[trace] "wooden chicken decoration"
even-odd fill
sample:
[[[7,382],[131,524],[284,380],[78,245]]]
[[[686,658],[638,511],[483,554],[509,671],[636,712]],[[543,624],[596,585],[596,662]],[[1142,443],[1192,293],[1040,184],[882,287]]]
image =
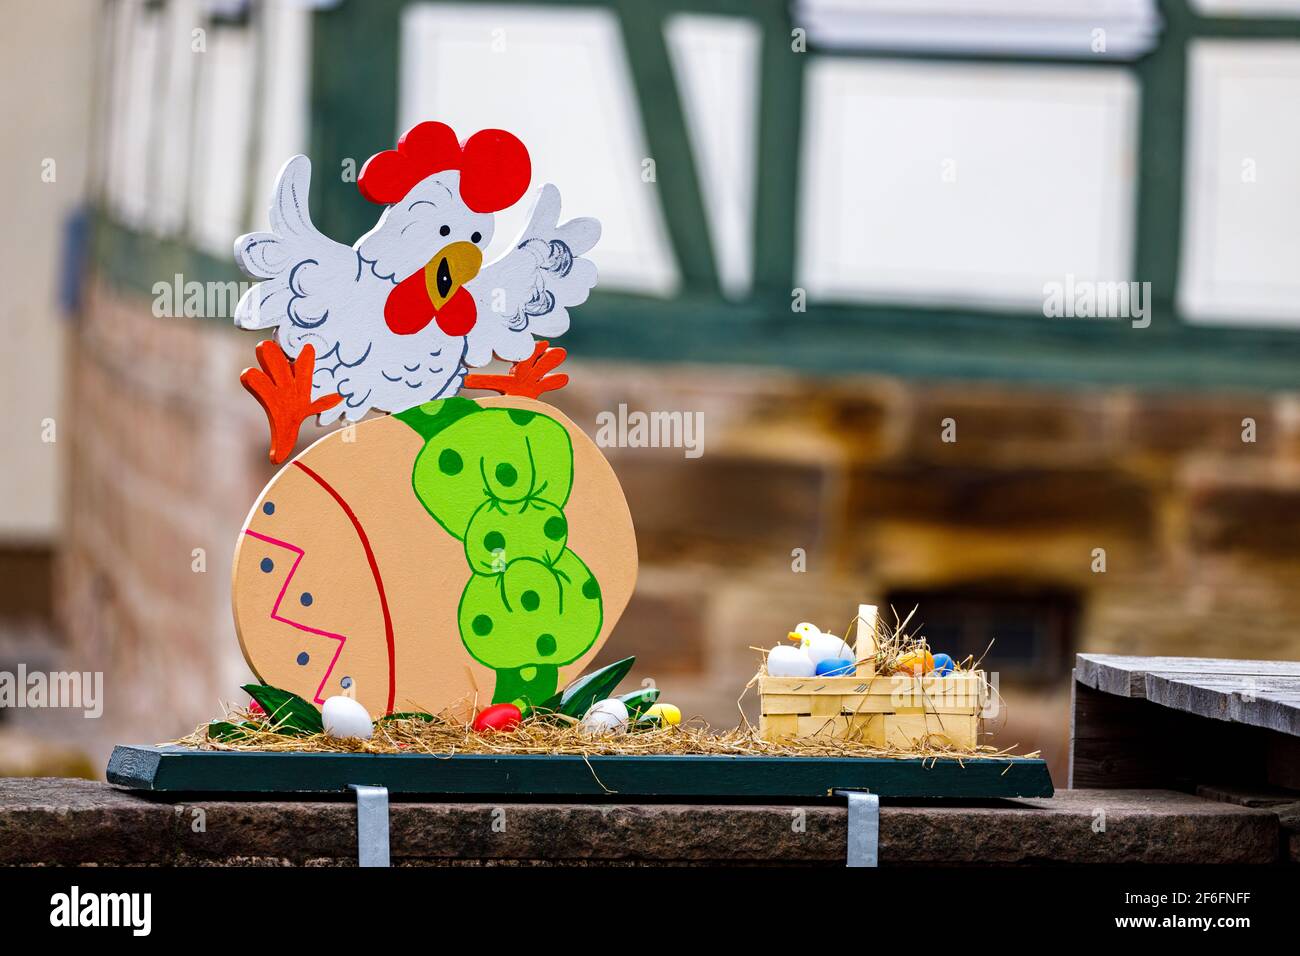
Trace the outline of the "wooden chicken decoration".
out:
[[[267,412],[273,463],[286,462],[305,418],[361,423],[326,435],[283,467],[254,504],[237,545],[232,592],[236,627],[246,660],[261,680],[321,705],[334,694],[354,697],[376,718],[397,711],[437,712],[498,702],[539,704],[590,663],[630,599],[637,570],[635,534],[623,492],[600,450],[572,421],[537,398],[568,383],[556,370],[566,354],[546,341],[568,329],[570,308],[585,301],[597,277],[588,253],[601,233],[594,218],[559,223],[559,192],[549,183],[540,188],[529,224],[504,256],[484,266],[483,252],[493,236],[493,214],[518,202],[529,188],[532,167],[525,146],[509,132],[484,129],[461,144],[445,124],[425,122],[364,164],[357,184],[366,199],[387,205],[374,228],[349,248],[318,233],[307,210],[310,161],[298,155],[283,166],[270,210],[270,229],[236,240],[235,258],[259,282],[239,302],[234,320],[244,329],[275,329],[240,380]],[[496,356],[515,363],[508,374],[468,374]],[[496,391],[500,396],[473,401],[456,395],[463,387]]]
[[[529,224],[507,254],[484,267],[482,254],[494,235],[494,214],[519,202],[530,184],[531,162],[522,142],[504,130],[481,130],[461,145],[448,125],[425,121],[402,135],[395,150],[381,152],[364,163],[356,185],[369,201],[388,205],[373,229],[348,248],[316,231],[307,208],[311,165],[306,156],[294,156],[281,170],[270,212],[271,231],[241,236],[235,243],[235,258],[250,276],[264,280],[248,290],[236,307],[235,321],[242,329],[275,329],[275,339],[257,352],[263,370],[246,372],[241,381],[265,408],[272,430],[271,458],[277,465],[288,458],[302,421],[315,413],[322,424],[360,420],[370,409],[392,412],[456,394],[463,387],[492,389],[535,397],[566,382],[536,375],[538,365],[553,367],[565,357],[563,352],[515,369],[515,381],[467,376],[467,368],[485,365],[496,356],[516,363],[531,359],[535,337],[557,337],[569,328],[568,308],[583,303],[597,280],[594,263],[583,257],[599,240],[599,222],[585,217],[558,225],[560,196],[553,184],[541,187]],[[294,365],[276,356],[277,347]]]

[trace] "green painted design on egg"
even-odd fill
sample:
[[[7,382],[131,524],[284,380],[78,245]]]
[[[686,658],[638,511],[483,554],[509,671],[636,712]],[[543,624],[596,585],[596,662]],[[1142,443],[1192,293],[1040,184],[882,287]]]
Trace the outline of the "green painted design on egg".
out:
[[[530,498],[520,502],[505,502],[490,498],[482,504],[470,520],[464,539],[466,557],[470,568],[475,574],[498,574],[515,557],[532,557],[553,565],[564,550],[567,542],[567,522],[559,508],[548,501]],[[563,529],[557,538],[554,534],[558,527]]]
[[[470,574],[458,608],[458,630],[469,654],[498,673],[493,702],[546,699],[556,691],[558,668],[579,659],[594,643],[604,622],[601,588],[585,564],[568,546],[569,524],[563,512],[573,485],[573,446],[567,431],[556,419],[527,409],[484,408],[464,398],[422,404],[397,416],[427,439],[415,462],[411,486],[424,507],[447,532],[463,543]]]

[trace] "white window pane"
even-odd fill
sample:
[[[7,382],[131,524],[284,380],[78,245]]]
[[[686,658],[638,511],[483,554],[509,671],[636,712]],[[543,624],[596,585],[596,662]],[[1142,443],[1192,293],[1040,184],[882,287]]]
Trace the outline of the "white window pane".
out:
[[[1189,51],[1187,150],[1184,177],[1184,215],[1179,297],[1181,311],[1189,320],[1230,324],[1300,324],[1300,134],[1300,43],[1196,41]]]
[[[93,156],[89,165],[88,196],[101,203],[108,204],[108,189],[116,108],[115,94],[117,25],[121,16],[122,4],[102,7],[100,16],[95,22],[97,37],[94,101],[95,111],[92,117],[94,136],[92,140]]]
[[[678,288],[678,274],[665,229],[655,184],[643,181],[643,163],[649,157],[617,20],[608,10],[572,7],[438,5],[412,5],[403,16],[400,82],[400,125],[403,130],[425,119],[446,122],[462,139],[483,128],[501,128],[516,134],[528,148],[533,166],[532,192],[548,181],[560,188],[563,219],[590,215],[602,221],[602,238],[591,254],[600,271],[600,286],[668,296]],[[502,252],[525,225],[529,200],[499,214],[490,256]]]
[[[162,86],[159,113],[156,122],[155,144],[156,158],[155,193],[149,220],[157,233],[168,235],[179,232],[184,223],[192,139],[191,133],[193,116],[194,78],[197,60],[206,54],[195,51],[193,31],[201,24],[197,0],[170,0],[166,7],[162,38]]]
[[[667,43],[682,102],[710,230],[710,236],[723,293],[738,299],[748,293],[752,284],[753,227],[757,157],[757,128],[761,31],[757,24],[745,18],[681,14],[670,17],[666,26]]]
[[[1238,17],[1300,17],[1300,0],[1192,0],[1191,5],[1197,13],[1209,17],[1227,18]]]
[[[153,155],[151,134],[158,96],[157,83],[162,17],[158,12],[137,7],[124,17],[120,37],[127,45],[118,49],[122,72],[117,93],[120,110],[115,117],[115,159],[112,179],[113,211],[122,222],[135,226],[142,225],[147,219],[151,196],[151,170]]]
[[[269,208],[273,188],[280,169],[291,156],[306,152],[308,147],[311,51],[311,11],[302,0],[266,0],[262,13],[265,82],[261,90],[261,109],[259,155],[253,187],[253,206],[258,222],[264,208]],[[339,168],[314,171],[317,176],[338,176]]]
[[[794,0],[794,23],[806,29],[810,40],[818,48],[864,49],[894,51],[979,53],[1021,56],[1135,59],[1156,47],[1162,23],[1156,0],[891,0]]]
[[[252,98],[254,78],[254,34],[243,26],[208,26],[207,47],[198,62],[198,92],[194,108],[194,141],[189,210],[189,230],[196,244],[214,255],[230,258],[234,239],[245,230],[249,139],[252,125]]]
[[[133,36],[134,22],[139,10],[138,0],[122,0],[112,7],[111,87],[107,94],[106,166],[104,198],[108,209],[116,215],[121,201],[121,176],[126,164],[124,131],[129,104],[130,78],[131,74],[129,53]]]
[[[893,301],[1041,309],[1044,283],[1067,280],[1128,281],[1131,277],[1137,88],[1124,69],[975,64],[935,64],[819,59],[811,64],[807,80],[797,270],[800,285],[820,299]]]

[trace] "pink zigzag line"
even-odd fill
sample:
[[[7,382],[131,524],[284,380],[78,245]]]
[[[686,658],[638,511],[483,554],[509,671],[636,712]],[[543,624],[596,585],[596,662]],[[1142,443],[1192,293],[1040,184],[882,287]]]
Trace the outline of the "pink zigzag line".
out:
[[[304,550],[287,542],[267,536],[251,530],[246,530],[246,534],[261,541],[287,549],[296,555],[294,562],[285,578],[270,615],[272,620],[305,632],[337,640],[339,644],[316,692],[314,702],[318,704],[324,704],[321,694],[340,656],[347,639],[343,635],[311,627],[279,615],[279,608],[287,592],[290,582],[305,554]]]

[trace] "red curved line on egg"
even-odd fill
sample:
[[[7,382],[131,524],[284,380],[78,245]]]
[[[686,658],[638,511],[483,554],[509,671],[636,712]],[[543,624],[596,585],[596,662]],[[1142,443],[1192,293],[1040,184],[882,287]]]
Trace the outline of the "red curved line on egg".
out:
[[[388,686],[386,714],[393,713],[395,692],[395,638],[391,615],[380,571],[371,545],[359,519],[343,497],[326,481],[308,466],[297,460],[292,463],[307,474],[333,498],[350,520],[362,546],[375,583],[384,621],[388,658]]]

